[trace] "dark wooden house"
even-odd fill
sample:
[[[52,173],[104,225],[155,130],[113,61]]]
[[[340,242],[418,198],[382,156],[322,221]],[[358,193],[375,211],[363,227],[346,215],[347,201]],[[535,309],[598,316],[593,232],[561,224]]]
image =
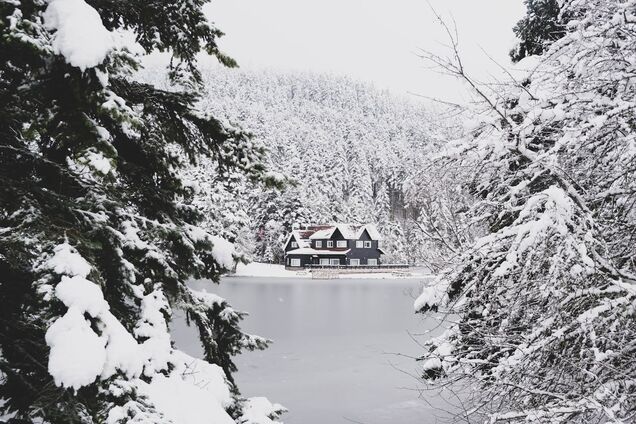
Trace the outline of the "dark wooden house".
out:
[[[331,266],[379,266],[383,252],[379,245],[380,235],[374,225],[361,225],[339,224],[337,225],[314,225],[295,230],[288,236],[284,246],[286,267]]]

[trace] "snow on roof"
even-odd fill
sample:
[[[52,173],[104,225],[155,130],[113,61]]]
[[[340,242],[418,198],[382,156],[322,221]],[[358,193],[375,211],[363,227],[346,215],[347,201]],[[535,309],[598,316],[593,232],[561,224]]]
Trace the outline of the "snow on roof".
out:
[[[366,229],[372,240],[380,240],[381,236],[375,225],[371,224],[362,225],[348,224],[336,224],[323,229],[321,229],[313,233],[309,238],[312,239],[330,239],[337,228],[342,234],[345,239],[350,240],[358,240]]]
[[[310,247],[311,243],[307,236],[302,233],[306,233],[306,231],[298,230],[293,230],[288,236],[285,241],[283,245],[283,249],[287,246],[291,238],[294,237],[300,247]]]
[[[368,224],[364,226],[363,226],[360,231],[358,237],[362,236],[362,232],[366,229],[369,235],[372,240],[381,240],[382,238],[377,228],[374,224]]]
[[[351,249],[342,250],[338,250],[332,249],[333,250],[321,249],[319,250],[307,247],[302,247],[304,248],[300,248],[288,251],[287,254],[304,255],[346,255]]]
[[[333,227],[329,227],[329,228],[317,231],[308,238],[313,239],[327,239],[331,237],[336,228],[335,226]]]

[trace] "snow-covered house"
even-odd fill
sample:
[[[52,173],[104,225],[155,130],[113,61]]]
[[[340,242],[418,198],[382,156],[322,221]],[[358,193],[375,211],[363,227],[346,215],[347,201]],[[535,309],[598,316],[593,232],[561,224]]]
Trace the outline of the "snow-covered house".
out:
[[[284,243],[285,259],[285,266],[290,267],[303,267],[315,265],[361,266],[380,266],[380,259],[383,252],[379,245],[380,235],[376,227],[370,224],[363,225],[341,224],[333,225],[313,225],[305,226],[291,232]]]

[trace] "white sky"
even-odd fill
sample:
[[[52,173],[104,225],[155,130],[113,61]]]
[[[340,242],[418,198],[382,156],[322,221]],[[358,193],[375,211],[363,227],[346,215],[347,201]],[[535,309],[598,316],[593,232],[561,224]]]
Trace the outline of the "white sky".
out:
[[[377,87],[387,88],[396,93],[415,93],[460,102],[465,90],[462,84],[429,69],[428,65],[415,55],[419,48],[442,53],[447,39],[432,13],[426,0],[334,0],[310,1],[302,0],[213,0],[207,9],[209,17],[227,34],[219,41],[223,51],[238,60],[240,67],[327,72],[373,82]],[[501,76],[501,72],[488,55],[504,66],[510,64],[507,55],[515,40],[512,27],[525,11],[522,0],[429,0],[434,9],[446,18],[452,17],[457,25],[462,52],[467,68],[481,78],[487,78],[489,74]]]

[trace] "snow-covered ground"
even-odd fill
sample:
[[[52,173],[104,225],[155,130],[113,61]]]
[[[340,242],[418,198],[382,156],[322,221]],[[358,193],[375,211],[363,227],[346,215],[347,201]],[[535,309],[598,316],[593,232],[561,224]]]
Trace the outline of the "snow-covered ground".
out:
[[[236,273],[231,276],[244,277],[268,277],[291,278],[311,278],[311,273],[304,270],[294,271],[288,270],[282,265],[253,262],[248,264],[238,264]],[[431,277],[427,274],[425,269],[417,268],[407,270],[409,275],[399,275],[388,272],[384,273],[363,273],[341,274],[340,278],[353,279],[363,278],[366,279],[398,279]]]

